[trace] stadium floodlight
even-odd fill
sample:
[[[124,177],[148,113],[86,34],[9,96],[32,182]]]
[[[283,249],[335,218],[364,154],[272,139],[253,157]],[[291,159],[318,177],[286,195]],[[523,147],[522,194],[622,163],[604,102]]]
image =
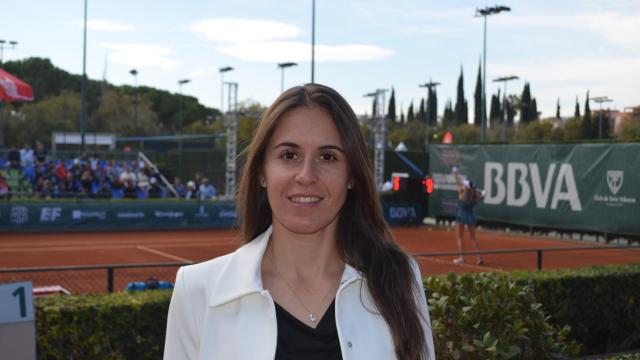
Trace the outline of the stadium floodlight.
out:
[[[602,103],[608,102],[612,102],[613,101],[606,96],[601,96],[597,97],[594,97],[589,100],[596,102],[600,105],[599,124],[599,138],[601,141],[602,137],[602,130],[603,132],[602,123]]]
[[[178,81],[179,87],[179,105],[178,116],[179,114],[178,134],[181,134],[182,128],[182,86],[188,83],[192,80],[188,79],[183,79]]]
[[[427,109],[427,120],[429,117],[430,110],[428,108],[429,94],[431,94],[432,90],[432,88],[436,88],[441,83],[437,82],[433,82],[430,78],[430,81],[426,83],[417,85],[422,88],[427,88],[427,106],[424,107]],[[428,150],[430,133],[429,124],[428,120],[426,123],[425,129],[426,133],[425,138],[425,151]]]
[[[8,44],[9,46],[4,45],[7,44],[7,41],[3,39],[0,39],[0,65],[2,65],[3,61],[3,52],[5,48],[10,49],[15,49],[16,45],[17,47],[18,42],[13,40],[8,41]]]
[[[508,75],[510,76],[505,76],[494,79],[493,82],[504,82],[503,105],[502,127],[501,136],[502,141],[506,141],[506,134],[507,112],[507,99],[506,95],[507,91],[507,82],[513,80],[519,79],[519,77],[514,75]]]
[[[284,70],[289,67],[297,66],[297,63],[293,62],[285,62],[283,63],[279,63],[278,66],[281,70],[281,93],[284,92]]]
[[[137,69],[131,69],[129,72],[134,78],[135,97],[134,118],[134,123],[137,128],[138,125],[138,108],[139,98],[137,81],[137,77],[138,73]]]
[[[224,114],[223,106],[224,104],[224,73],[229,72],[234,70],[234,68],[230,66],[226,66],[219,68],[220,77],[221,81],[220,96],[220,115]]]
[[[491,7],[487,7],[480,9],[476,9],[475,17],[483,17],[484,19],[483,53],[483,74],[482,81],[483,89],[482,93],[481,120],[481,142],[485,141],[487,124],[486,123],[486,72],[487,68],[486,55],[487,29],[487,16],[493,15],[505,11],[511,11],[510,7],[499,5]]]
[[[312,34],[311,43],[311,83],[315,83],[315,0],[312,0],[312,23],[311,36]]]

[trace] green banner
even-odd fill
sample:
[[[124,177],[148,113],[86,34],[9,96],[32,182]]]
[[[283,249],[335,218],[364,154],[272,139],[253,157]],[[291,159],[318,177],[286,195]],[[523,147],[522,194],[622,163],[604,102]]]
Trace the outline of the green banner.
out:
[[[229,202],[164,201],[129,201],[107,202],[96,201],[58,202],[50,202],[8,202],[0,204],[0,231],[39,231],[106,230],[129,230],[183,228],[229,228],[235,225],[236,221],[235,203]]]
[[[451,171],[454,165],[459,166],[461,176],[470,180],[486,191],[486,197],[476,208],[476,215],[479,220],[558,229],[591,231],[635,235],[640,234],[640,144],[636,143],[621,144],[533,145],[439,145],[430,147],[430,174],[435,181],[434,191],[429,202],[430,214],[434,216],[455,216],[458,206],[455,179]]]

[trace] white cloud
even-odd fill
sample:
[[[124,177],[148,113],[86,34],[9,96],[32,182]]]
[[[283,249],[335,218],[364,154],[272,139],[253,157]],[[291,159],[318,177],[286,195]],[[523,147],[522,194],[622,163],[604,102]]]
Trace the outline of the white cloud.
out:
[[[280,22],[270,21],[229,18],[199,20],[189,26],[189,30],[215,42],[231,44],[291,39],[296,37],[302,34],[301,28]]]
[[[310,61],[311,51],[311,47],[309,43],[290,41],[267,41],[263,42],[245,43],[217,47],[216,49],[224,53],[246,61],[268,62],[297,61],[295,62]],[[315,50],[315,59],[319,62],[359,61],[376,60],[387,58],[393,55],[393,51],[386,49],[369,45],[352,44],[348,45],[316,45]]]
[[[208,68],[198,68],[200,69],[196,69],[188,73],[188,77],[195,77],[212,75],[214,72],[212,69]]]
[[[102,45],[110,50],[108,57],[108,61],[134,67],[158,67],[164,70],[172,70],[179,62],[171,57],[171,50],[167,48],[151,44],[140,43],[130,44],[122,44],[110,43]]]
[[[132,26],[118,22],[101,19],[87,19],[87,28],[94,31],[115,32],[129,32],[135,30]],[[67,25],[77,27],[83,28],[84,26],[83,21],[78,21],[67,23]]]

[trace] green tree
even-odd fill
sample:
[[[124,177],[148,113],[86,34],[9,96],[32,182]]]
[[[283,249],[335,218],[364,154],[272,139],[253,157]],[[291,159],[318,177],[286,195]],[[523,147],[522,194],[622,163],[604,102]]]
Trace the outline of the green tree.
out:
[[[429,87],[427,104],[428,124],[431,126],[436,126],[437,124],[437,95],[436,88],[430,88]]]
[[[443,117],[443,127],[447,128],[451,127],[456,125],[455,124],[456,120],[454,112],[452,108],[452,104],[450,99],[448,99],[445,105],[445,107]]]
[[[498,90],[498,93],[491,96],[490,114],[489,118],[490,120],[490,124],[492,127],[501,124],[503,120],[502,116],[502,112],[500,108],[500,90]]]
[[[600,131],[602,135],[601,138],[603,139],[607,139],[611,137],[610,130],[610,121],[609,112],[605,110],[599,110],[594,114],[596,119],[594,123],[594,133],[597,132],[600,138]]]
[[[462,125],[468,123],[468,108],[467,103],[464,94],[463,70],[461,66],[461,70],[457,86],[457,94],[455,108],[455,121],[456,125]]]
[[[410,123],[416,120],[415,118],[414,111],[413,102],[412,100],[408,109],[407,118],[407,122]]]
[[[579,102],[577,97],[576,96],[576,101],[574,113],[574,117],[576,118],[580,118],[581,116],[580,111],[580,107]]]
[[[139,98],[137,109],[137,121],[134,117],[136,104],[133,96],[124,94],[114,89],[110,89],[105,91],[91,125],[90,131],[101,132],[107,132],[122,136],[147,135],[157,135],[161,133],[161,129],[158,125],[158,117],[156,113],[151,110],[151,102],[144,96]]]
[[[425,102],[423,98],[422,99],[421,97],[419,110],[417,116],[418,120],[423,123],[426,123],[426,117],[425,106]]]
[[[561,119],[560,112],[560,108],[559,97],[557,100],[556,115],[556,119]]]
[[[533,120],[532,115],[532,99],[530,91],[530,87],[527,81],[524,86],[523,91],[521,96],[520,109],[520,122],[523,126]]]
[[[64,93],[38,102],[28,103],[23,104],[17,112],[5,111],[3,117],[5,125],[5,139],[11,139],[6,141],[7,145],[13,144],[20,146],[25,143],[32,143],[37,140],[42,141],[48,148],[51,144],[51,136],[53,132],[79,132],[80,105],[80,98],[78,94],[74,93]]]
[[[530,120],[534,121],[539,119],[539,116],[537,108],[537,102],[535,98],[532,99],[530,110]]]
[[[591,113],[589,103],[590,99],[589,98],[589,91],[587,91],[587,94],[585,103],[585,107],[582,125],[582,138],[585,139],[592,139],[593,137],[593,127],[591,121]]]
[[[482,82],[481,69],[482,67],[479,61],[478,71],[475,90],[474,95],[474,126],[481,126],[482,122]],[[492,99],[492,111],[493,109],[493,97]],[[486,118],[486,113],[485,116]]]
[[[568,120],[564,123],[564,141],[578,141],[582,139],[582,117],[575,117]]]
[[[391,120],[393,122],[397,122],[396,109],[395,89],[392,86],[392,90],[391,95],[389,101],[387,116],[387,118]]]

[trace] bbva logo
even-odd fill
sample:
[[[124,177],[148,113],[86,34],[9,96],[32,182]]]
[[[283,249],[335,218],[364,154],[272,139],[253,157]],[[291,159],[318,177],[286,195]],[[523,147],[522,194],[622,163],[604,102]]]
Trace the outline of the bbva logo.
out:
[[[546,209],[548,205],[550,209],[557,209],[559,202],[567,201],[572,211],[582,211],[582,208],[571,164],[563,163],[559,164],[551,163],[548,167],[543,181],[537,163],[523,163],[517,162],[507,163],[506,184],[504,179],[505,173],[503,164],[496,162],[486,162],[484,169],[484,186],[487,194],[484,200],[486,204],[498,205],[506,202],[506,206],[522,207],[530,203],[532,192],[536,208]]]

